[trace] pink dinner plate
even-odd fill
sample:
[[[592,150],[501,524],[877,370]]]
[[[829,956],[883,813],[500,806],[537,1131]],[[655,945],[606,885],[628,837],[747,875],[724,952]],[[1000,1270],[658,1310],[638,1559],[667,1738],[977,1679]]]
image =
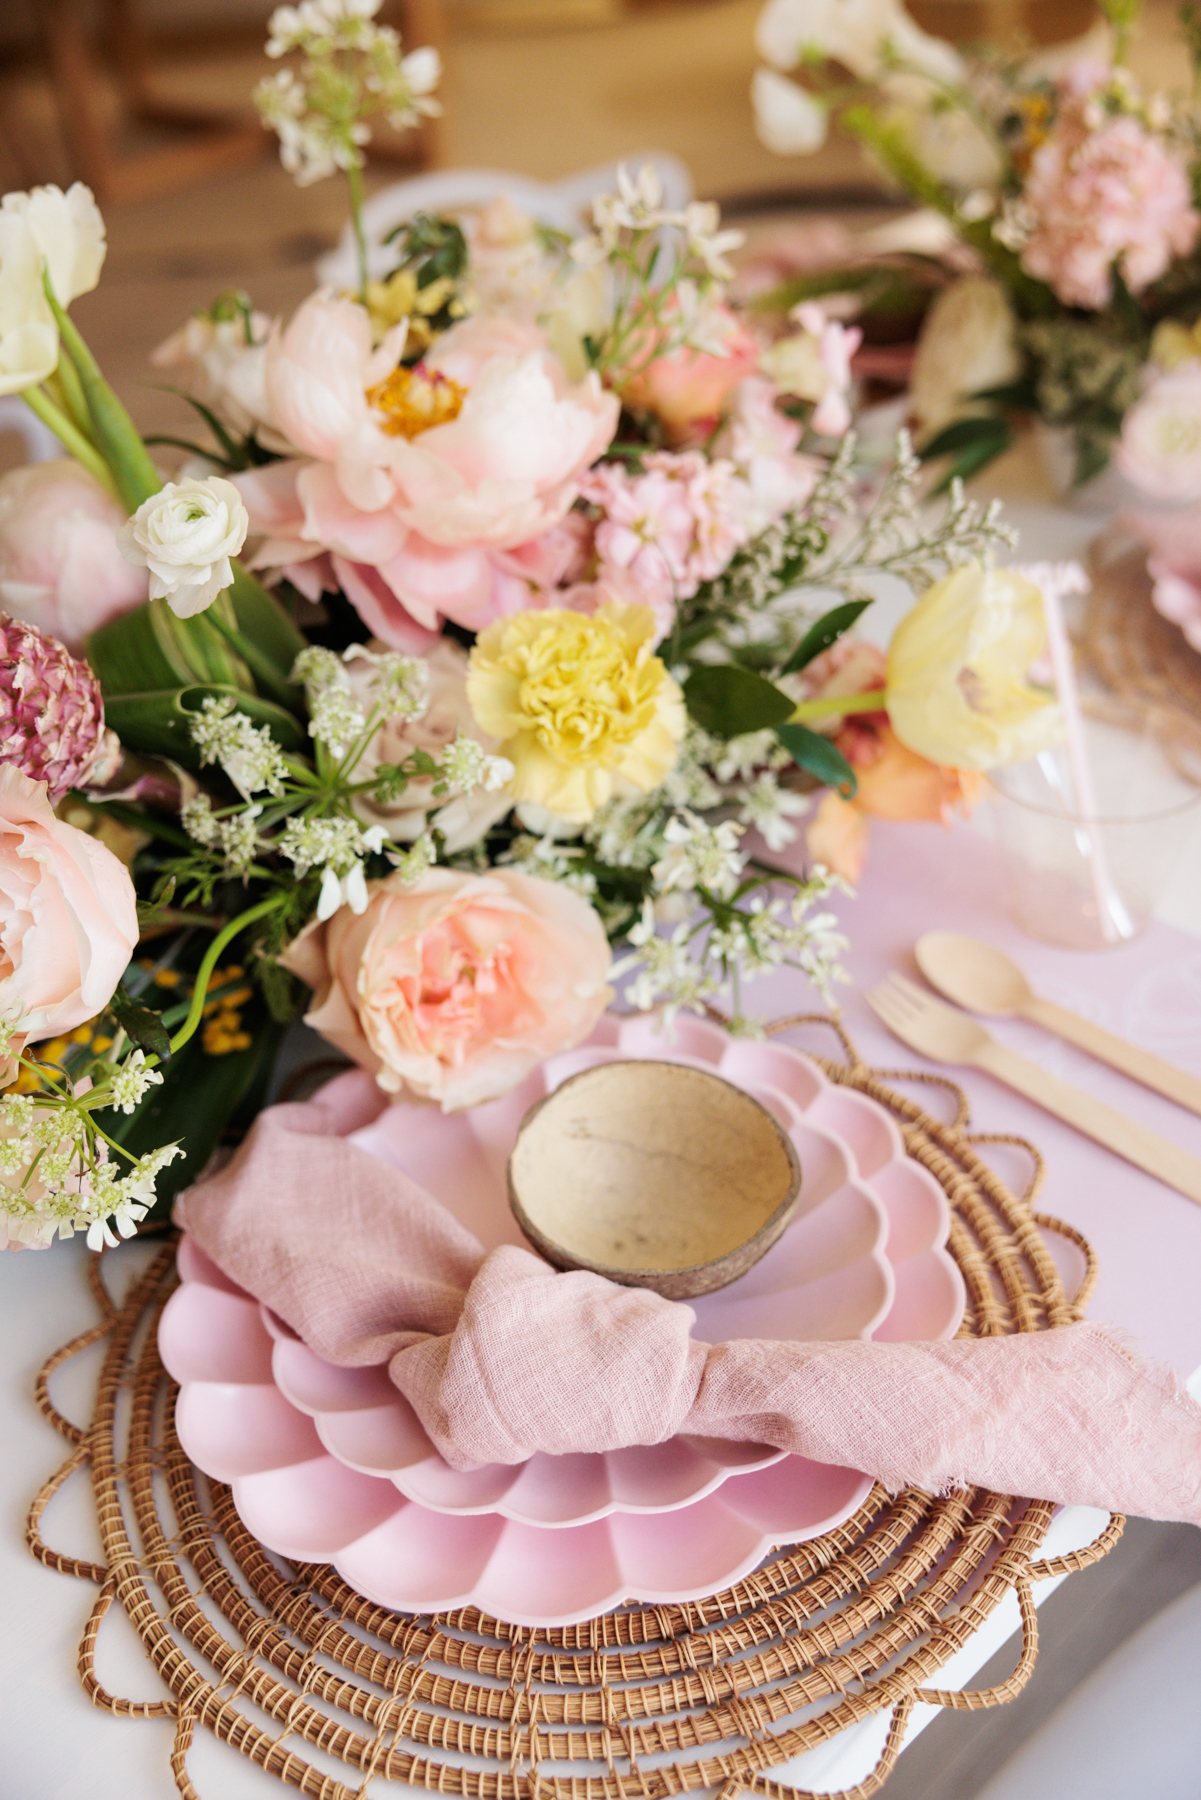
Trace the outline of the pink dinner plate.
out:
[[[569,1624],[631,1598],[663,1602],[702,1597],[742,1577],[773,1547],[821,1534],[852,1514],[871,1488],[867,1477],[764,1447],[689,1437],[597,1455],[531,1457],[526,1463],[456,1471],[440,1457],[383,1369],[340,1369],[318,1359],[285,1325],[228,1280],[190,1239],[178,1256],[183,1284],[164,1313],[159,1338],[165,1364],[181,1385],[176,1424],[187,1454],[208,1474],[230,1482],[243,1521],[272,1549],[300,1560],[328,1560],[365,1596],[403,1611],[428,1611],[472,1604],[516,1624]],[[553,1059],[511,1096],[458,1116],[397,1104],[352,1139],[431,1189],[485,1246],[523,1242],[505,1200],[504,1163],[527,1107],[577,1070],[617,1057],[654,1057],[714,1067],[767,1104],[796,1142],[804,1177],[798,1217],[767,1257],[732,1286],[694,1302],[697,1338],[716,1343],[738,1337],[946,1339],[957,1330],[965,1304],[961,1277],[945,1246],[950,1214],[938,1183],[905,1155],[895,1124],[872,1100],[829,1083],[815,1065],[789,1046],[735,1039],[700,1021],[682,1019],[668,1041],[647,1020],[607,1018],[587,1046]]]

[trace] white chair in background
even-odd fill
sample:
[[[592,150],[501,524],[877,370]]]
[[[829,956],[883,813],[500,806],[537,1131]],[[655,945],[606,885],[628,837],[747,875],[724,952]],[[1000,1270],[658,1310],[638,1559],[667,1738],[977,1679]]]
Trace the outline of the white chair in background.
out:
[[[45,423],[34,414],[18,393],[0,396],[0,433],[14,433],[24,440],[26,460],[31,463],[57,459],[66,454],[58,439]]]
[[[474,169],[439,171],[393,184],[369,197],[362,215],[368,248],[368,273],[374,278],[384,278],[395,264],[394,252],[382,239],[418,212],[437,213],[481,205],[503,195],[538,222],[575,235],[587,225],[590,201],[616,187],[618,163],[606,163],[555,183],[545,183],[507,171]],[[622,159],[622,164],[633,173],[649,162],[663,183],[666,207],[678,211],[693,198],[693,185],[688,169],[679,159],[663,151],[642,151]],[[337,289],[353,288],[358,278],[353,234],[348,223],[335,249],[317,261],[316,272],[320,285]]]

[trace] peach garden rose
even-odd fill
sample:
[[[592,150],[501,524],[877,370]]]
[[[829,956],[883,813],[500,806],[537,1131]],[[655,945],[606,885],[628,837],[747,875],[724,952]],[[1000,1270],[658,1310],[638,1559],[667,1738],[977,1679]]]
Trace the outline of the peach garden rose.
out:
[[[136,897],[129,873],[116,856],[95,838],[57,819],[44,786],[12,766],[0,767],[0,1019],[17,1023],[16,1047],[70,1031],[98,1013],[112,997],[138,940]]]
[[[483,876],[435,867],[413,887],[396,874],[370,885],[367,909],[358,916],[344,905],[327,922],[310,924],[280,959],[316,991],[306,1022],[374,1075],[383,1090],[438,1102],[447,1113],[497,1098],[515,1086],[542,1060],[586,1038],[612,996],[607,981],[611,953],[600,919],[587,901],[561,884],[499,867]]]

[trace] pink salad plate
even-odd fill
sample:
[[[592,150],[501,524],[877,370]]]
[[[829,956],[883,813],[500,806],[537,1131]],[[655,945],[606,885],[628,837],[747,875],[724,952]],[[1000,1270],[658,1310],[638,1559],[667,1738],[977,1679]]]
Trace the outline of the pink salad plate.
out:
[[[158,1335],[163,1361],[181,1386],[176,1417],[181,1444],[204,1473],[231,1483],[239,1514],[263,1544],[296,1561],[330,1561],[353,1587],[381,1605],[414,1613],[474,1605],[503,1620],[533,1626],[572,1624],[631,1598],[663,1603],[703,1597],[743,1577],[774,1547],[819,1535],[851,1516],[871,1489],[869,1477],[762,1446],[688,1437],[600,1454],[532,1457],[525,1463],[456,1471],[440,1456],[383,1367],[342,1369],[318,1359],[285,1324],[227,1279],[187,1237],[178,1251],[182,1285],[165,1310]],[[812,1061],[784,1044],[735,1039],[702,1021],[680,1018],[670,1039],[651,1020],[607,1017],[587,1045],[552,1059],[504,1099],[449,1117],[426,1107],[395,1104],[351,1140],[423,1184],[488,1248],[524,1242],[507,1205],[504,1165],[527,1108],[569,1076],[607,1060],[651,1057],[717,1070],[768,1106],[794,1140],[803,1170],[798,1216],[771,1251],[738,1282],[692,1302],[696,1338],[949,1340],[963,1319],[963,1279],[945,1247],[950,1217],[942,1189],[905,1151],[893,1120],[865,1095],[831,1084]]]

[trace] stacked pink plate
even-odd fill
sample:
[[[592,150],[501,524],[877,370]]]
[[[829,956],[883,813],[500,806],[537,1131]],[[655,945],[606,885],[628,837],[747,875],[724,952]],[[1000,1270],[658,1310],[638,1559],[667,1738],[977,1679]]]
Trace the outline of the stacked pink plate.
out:
[[[261,1542],[290,1559],[332,1563],[353,1587],[379,1604],[411,1613],[474,1605],[500,1619],[531,1626],[573,1624],[629,1599],[661,1603],[703,1597],[745,1576],[772,1548],[820,1535],[851,1515],[871,1490],[867,1476],[755,1445],[687,1437],[595,1455],[534,1456],[524,1463],[456,1471],[441,1457],[383,1368],[345,1369],[321,1361],[285,1324],[228,1280],[188,1238],[178,1252],[182,1284],[163,1315],[158,1339],[164,1362],[181,1387],[175,1422],[184,1449],[205,1474],[231,1483],[239,1514]],[[716,1070],[767,1106],[791,1136],[801,1161],[802,1189],[796,1218],[772,1250],[738,1282],[692,1302],[697,1340],[950,1339],[965,1307],[961,1275],[945,1247],[950,1215],[939,1184],[906,1155],[892,1118],[864,1095],[829,1083],[815,1063],[783,1044],[734,1039],[702,1022],[682,1018],[668,1040],[647,1020],[608,1017],[586,1046],[552,1059],[505,1099],[457,1115],[397,1103],[351,1139],[434,1193],[484,1246],[523,1242],[507,1204],[504,1166],[527,1108],[569,1076],[610,1059],[651,1058]]]

